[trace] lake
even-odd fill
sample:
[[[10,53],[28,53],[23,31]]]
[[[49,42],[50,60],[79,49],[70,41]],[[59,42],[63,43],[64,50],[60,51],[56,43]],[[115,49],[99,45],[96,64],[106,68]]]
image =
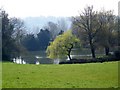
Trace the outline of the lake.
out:
[[[35,65],[44,64],[59,64],[60,61],[66,61],[70,59],[66,57],[62,59],[57,59],[53,60],[47,57],[46,52],[47,51],[33,51],[22,55],[19,57],[13,58],[13,62],[19,64],[37,64]],[[89,49],[79,50],[81,49],[72,49],[71,56],[72,60],[74,58],[79,59],[83,58],[82,59],[88,58],[86,59],[91,58],[92,58],[92,55]],[[97,51],[96,54],[96,56],[99,56],[104,55],[103,52],[99,51]]]

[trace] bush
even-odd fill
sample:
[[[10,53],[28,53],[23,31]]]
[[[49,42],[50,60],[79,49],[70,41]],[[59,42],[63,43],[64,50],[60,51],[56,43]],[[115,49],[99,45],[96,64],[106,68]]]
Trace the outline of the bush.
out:
[[[115,50],[114,54],[116,58],[120,58],[120,50],[116,51]]]

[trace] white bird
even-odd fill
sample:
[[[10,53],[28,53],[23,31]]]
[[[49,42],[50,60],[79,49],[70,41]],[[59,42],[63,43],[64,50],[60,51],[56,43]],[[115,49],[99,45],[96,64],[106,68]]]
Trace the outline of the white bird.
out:
[[[41,64],[37,61],[36,64],[37,65]]]
[[[55,59],[54,62],[54,64],[59,64],[60,59],[59,61],[59,59]]]
[[[17,56],[16,61],[16,63],[19,64],[19,60]]]
[[[14,57],[13,60],[14,64],[16,61],[16,59]]]
[[[22,63],[25,64],[27,63],[23,60]]]

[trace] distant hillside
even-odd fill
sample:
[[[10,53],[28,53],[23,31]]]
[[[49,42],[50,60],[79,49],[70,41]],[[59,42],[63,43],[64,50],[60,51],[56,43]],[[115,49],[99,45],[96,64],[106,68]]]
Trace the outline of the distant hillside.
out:
[[[35,28],[39,27],[37,28],[43,28],[49,21],[52,22],[57,23],[58,21],[59,20],[64,19],[68,26],[69,29],[71,25],[71,22],[69,17],[56,17],[50,16],[48,17],[42,16],[38,17],[27,17],[23,19],[25,23],[26,28],[27,26],[28,33],[35,33],[40,32]]]

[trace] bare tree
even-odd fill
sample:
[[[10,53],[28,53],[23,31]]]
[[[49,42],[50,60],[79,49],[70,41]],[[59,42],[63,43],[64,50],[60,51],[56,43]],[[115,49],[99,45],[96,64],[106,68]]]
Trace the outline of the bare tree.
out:
[[[58,25],[57,24],[52,22],[48,22],[46,26],[44,26],[44,29],[48,29],[50,31],[51,35],[51,40],[53,41],[55,39],[59,32]]]
[[[85,11],[81,13],[83,14],[81,14],[77,17],[73,17],[73,21],[72,21],[74,26],[75,26],[80,29],[78,30],[83,33],[85,34],[83,36],[81,33],[82,37],[85,35],[86,37],[86,39],[89,43],[91,49],[92,57],[95,58],[95,44],[94,46],[95,41],[95,37],[98,31],[99,26],[98,28],[97,24],[98,26],[97,17],[97,12],[93,11],[93,6],[89,6],[83,10]]]
[[[58,24],[57,22],[59,30],[62,31],[60,30],[65,31],[69,28],[68,27],[67,23],[64,18],[60,18],[62,19],[58,20]]]
[[[26,31],[24,23],[21,19],[15,18],[10,18],[10,23],[13,25],[14,29],[13,27],[14,32],[12,36],[14,37],[12,38],[16,38],[19,43],[20,43],[20,42],[22,38],[26,33]]]
[[[25,36],[26,32],[26,29],[23,21],[20,19],[13,17],[15,18],[10,18],[10,23],[13,27],[13,32],[12,37],[15,41],[17,49],[18,47],[19,49],[19,55],[25,54],[27,52],[26,48],[22,45],[22,40]]]
[[[113,11],[109,10],[111,11],[107,11],[103,10],[104,11],[100,11],[98,15],[99,19],[98,17],[98,21],[100,26],[99,33],[97,35],[97,40],[99,44],[105,48],[105,52],[107,56],[109,53],[110,47],[113,46],[114,46],[115,42],[115,36],[117,32],[116,25],[116,21],[117,21],[115,16],[113,15]]]

